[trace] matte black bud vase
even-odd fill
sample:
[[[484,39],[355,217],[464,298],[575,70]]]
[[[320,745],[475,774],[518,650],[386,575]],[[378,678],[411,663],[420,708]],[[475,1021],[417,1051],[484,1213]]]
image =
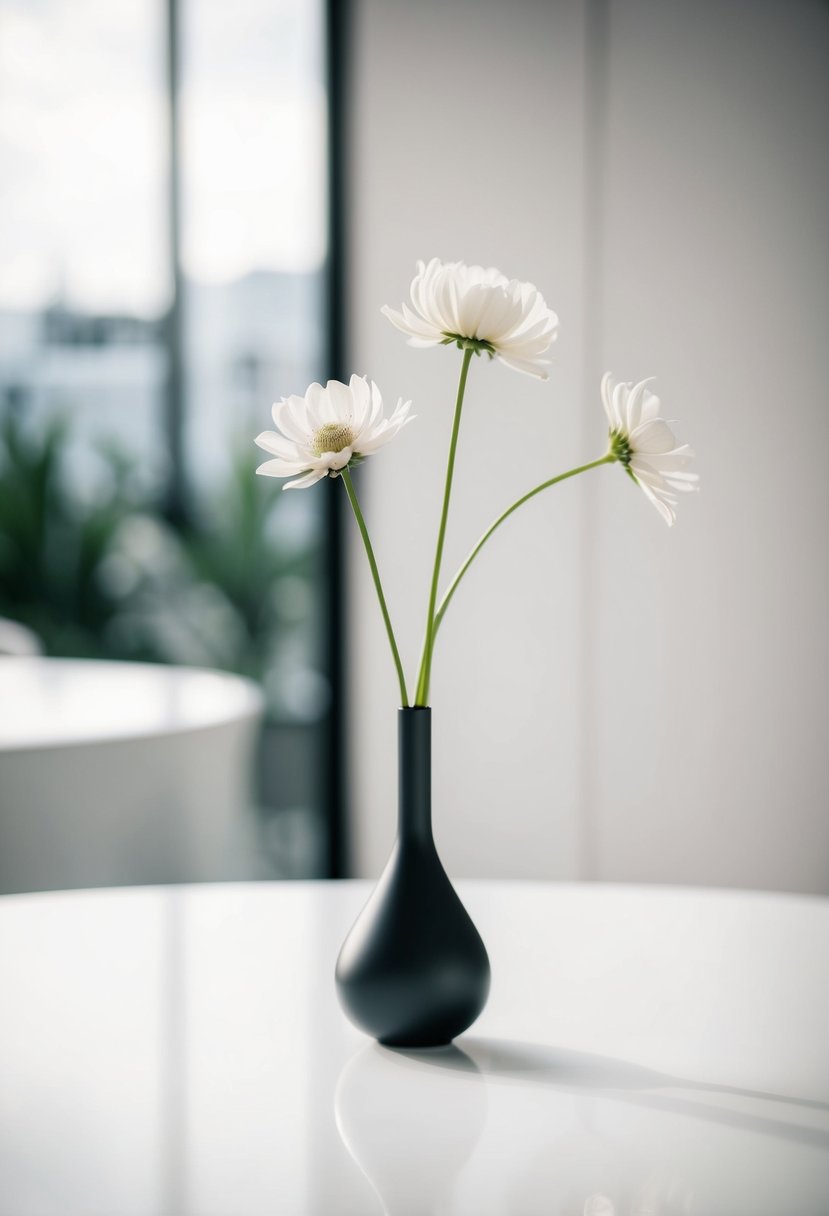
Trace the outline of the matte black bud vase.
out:
[[[336,967],[336,983],[342,1005],[354,1024],[386,1045],[412,1048],[445,1045],[467,1028],[483,1010],[489,991],[490,967],[484,944],[449,880],[437,855],[431,828],[431,709],[418,707],[399,709],[399,808],[398,835],[389,860],[372,895],[343,944]]]

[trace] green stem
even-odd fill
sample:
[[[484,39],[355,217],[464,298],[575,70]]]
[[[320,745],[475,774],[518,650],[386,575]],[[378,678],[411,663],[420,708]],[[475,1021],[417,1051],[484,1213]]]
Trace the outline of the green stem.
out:
[[[446,611],[462,579],[478,554],[485,544],[502,523],[520,507],[536,495],[554,485],[587,471],[616,461],[616,457],[610,453],[603,457],[587,464],[577,467],[544,482],[521,497],[502,513],[479,539],[458,571],[442,599],[434,619],[433,642]]]
[[[362,537],[385,625],[399,682],[402,705],[407,708],[409,703],[403,670],[381,583],[378,569],[368,532],[359,504],[348,467],[344,467],[340,474],[348,496],[356,521]]]
[[[443,504],[437,541],[423,649],[415,700],[415,706],[426,706],[428,702],[432,656],[436,629],[435,612],[440,571],[450,502],[455,460],[464,395],[469,368],[474,351],[474,347],[468,346],[464,351],[463,360],[458,389],[447,466]]]

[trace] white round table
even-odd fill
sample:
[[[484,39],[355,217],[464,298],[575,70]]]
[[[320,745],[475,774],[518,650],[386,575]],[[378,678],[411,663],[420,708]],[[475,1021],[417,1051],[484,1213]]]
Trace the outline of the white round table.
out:
[[[259,690],[249,681],[221,672],[148,664],[24,657],[0,657],[0,892],[238,877],[250,802],[252,755],[263,704]]]
[[[490,1002],[477,1024],[450,1049],[397,1053],[372,1044],[344,1020],[331,976],[339,944],[369,891],[367,883],[225,885],[5,897],[0,906],[0,1216],[429,1216],[825,1216],[829,1209],[829,902],[795,897],[634,887],[467,883],[458,887],[487,944],[494,972]]]

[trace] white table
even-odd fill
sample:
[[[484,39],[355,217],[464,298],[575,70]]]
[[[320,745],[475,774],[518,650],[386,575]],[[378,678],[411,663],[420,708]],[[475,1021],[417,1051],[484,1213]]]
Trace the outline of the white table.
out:
[[[244,849],[243,823],[251,798],[251,760],[263,699],[253,683],[227,673],[147,664],[17,657],[0,658],[0,892],[236,877],[239,871],[226,869],[229,857]]]
[[[343,1020],[331,976],[337,949],[370,887],[364,883],[226,885],[5,897],[0,907],[0,1215],[21,1216],[369,1216],[373,1213],[473,1216],[825,1216],[829,1209],[829,902],[799,898],[651,888],[485,883],[458,886],[489,947],[494,974],[490,1003],[478,1023],[450,1049],[417,1053],[392,1052],[371,1043]]]

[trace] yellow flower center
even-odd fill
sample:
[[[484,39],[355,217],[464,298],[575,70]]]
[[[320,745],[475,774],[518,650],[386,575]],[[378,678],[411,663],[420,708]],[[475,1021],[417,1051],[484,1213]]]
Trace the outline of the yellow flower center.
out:
[[[317,457],[321,457],[324,453],[331,452],[338,453],[354,443],[354,433],[348,425],[338,422],[326,423],[316,431],[312,441],[312,450]]]

